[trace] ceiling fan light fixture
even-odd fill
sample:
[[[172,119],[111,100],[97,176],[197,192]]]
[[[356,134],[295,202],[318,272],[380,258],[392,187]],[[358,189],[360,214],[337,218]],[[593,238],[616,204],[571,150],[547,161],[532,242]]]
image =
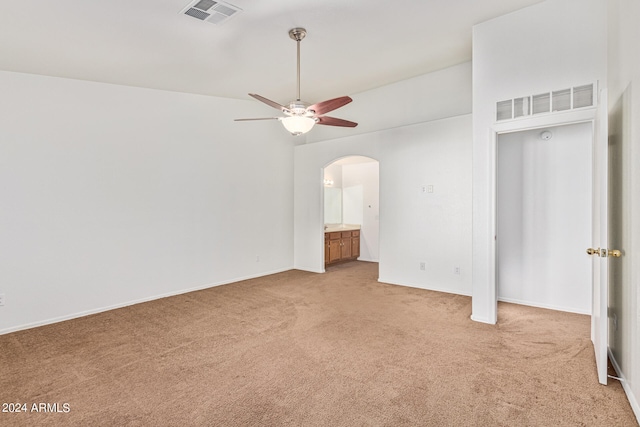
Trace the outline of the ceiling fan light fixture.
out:
[[[314,118],[303,116],[289,116],[281,119],[283,126],[293,135],[297,136],[308,132],[312,129],[316,122]]]
[[[300,96],[300,42],[306,35],[306,30],[302,28],[295,28],[289,31],[289,35],[297,44],[297,100],[290,102],[287,107],[257,94],[249,93],[250,96],[261,102],[281,111],[286,117],[255,118],[251,119],[235,119],[236,121],[269,120],[275,119],[281,121],[286,130],[295,136],[307,133],[313,128],[315,124],[332,126],[349,127],[356,127],[357,123],[346,120],[327,116],[324,115],[353,101],[350,97],[344,96],[327,100],[311,105],[301,101]],[[202,3],[209,0],[201,0]]]

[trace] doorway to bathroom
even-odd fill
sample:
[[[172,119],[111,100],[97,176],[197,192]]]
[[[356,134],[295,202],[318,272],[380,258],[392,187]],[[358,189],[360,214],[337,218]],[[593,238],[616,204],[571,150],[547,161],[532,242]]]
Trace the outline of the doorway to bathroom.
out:
[[[323,205],[325,232],[327,236],[325,243],[325,267],[330,266],[334,263],[356,259],[362,261],[379,262],[379,162],[369,157],[361,156],[347,156],[334,161],[324,167],[324,188]],[[328,241],[329,236],[337,238],[340,232],[340,242],[334,242],[332,247]]]

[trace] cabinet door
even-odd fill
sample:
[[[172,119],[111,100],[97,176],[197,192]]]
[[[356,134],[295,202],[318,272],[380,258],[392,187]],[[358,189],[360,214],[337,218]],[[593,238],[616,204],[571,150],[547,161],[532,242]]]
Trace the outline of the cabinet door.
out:
[[[333,240],[329,240],[329,263],[339,260],[340,260],[341,256],[341,240],[337,239]]]
[[[351,242],[351,249],[352,247],[351,255],[352,257],[356,258],[360,256],[360,241],[359,236],[353,236]]]
[[[341,248],[342,248],[341,258],[343,259],[350,258],[352,257],[351,238],[349,237],[343,237],[342,240],[342,244]]]

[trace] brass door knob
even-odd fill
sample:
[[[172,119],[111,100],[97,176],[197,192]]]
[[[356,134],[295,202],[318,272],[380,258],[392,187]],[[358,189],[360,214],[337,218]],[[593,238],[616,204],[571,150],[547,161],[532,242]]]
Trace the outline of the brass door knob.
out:
[[[620,250],[609,250],[609,256],[619,258],[617,257],[621,257],[622,254]]]
[[[599,249],[588,248],[586,251],[588,255],[600,255],[600,249],[598,248]]]

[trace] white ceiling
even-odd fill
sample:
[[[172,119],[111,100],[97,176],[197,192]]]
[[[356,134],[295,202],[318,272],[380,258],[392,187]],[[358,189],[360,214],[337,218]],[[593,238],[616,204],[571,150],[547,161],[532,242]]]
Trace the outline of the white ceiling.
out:
[[[30,0],[26,2],[3,0],[0,4],[0,70],[4,70],[242,99],[249,99],[247,92],[257,93],[281,103],[286,103],[296,97],[296,48],[287,31],[294,27],[305,27],[309,33],[302,43],[302,100],[312,103],[338,96],[353,94],[470,60],[473,25],[536,3],[542,0],[265,0],[229,0],[231,4],[244,9],[239,15],[218,26],[179,14],[188,4],[188,0]]]

